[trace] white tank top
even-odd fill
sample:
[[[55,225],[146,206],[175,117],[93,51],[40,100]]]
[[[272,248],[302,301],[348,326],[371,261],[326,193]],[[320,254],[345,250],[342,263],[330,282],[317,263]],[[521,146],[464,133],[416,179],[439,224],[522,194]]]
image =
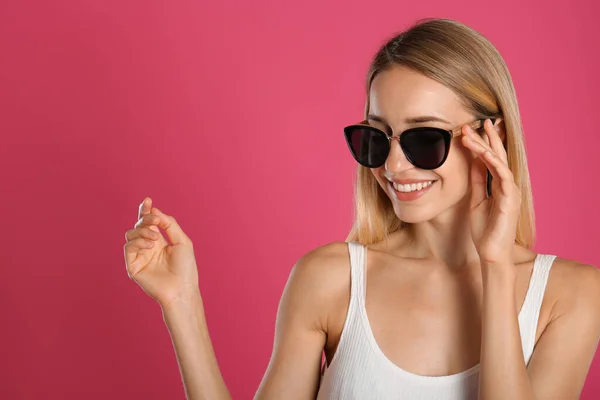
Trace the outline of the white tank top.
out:
[[[374,399],[381,400],[402,400],[407,399],[426,400],[435,399],[454,400],[477,399],[479,364],[456,374],[444,376],[429,376],[419,375],[403,370],[386,357],[376,342],[367,318],[365,305],[366,279],[365,273],[366,259],[366,247],[357,242],[349,242],[351,274],[351,283],[349,307],[337,349],[329,366],[324,365],[317,400],[331,399],[356,400]],[[556,256],[550,255],[538,254],[535,259],[528,289],[518,319],[525,362],[528,364],[533,351],[540,310],[551,266]]]

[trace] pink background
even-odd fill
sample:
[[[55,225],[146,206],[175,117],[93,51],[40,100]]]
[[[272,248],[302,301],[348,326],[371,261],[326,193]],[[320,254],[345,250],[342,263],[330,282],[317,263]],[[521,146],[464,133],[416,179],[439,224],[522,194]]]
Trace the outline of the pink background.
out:
[[[346,1],[337,3],[313,0],[300,2],[260,1],[17,1],[0,4],[0,169],[2,221],[0,236],[0,355],[0,399],[172,399],[185,397],[173,349],[158,306],[127,276],[123,256],[124,234],[136,223],[137,207],[145,196],[151,196],[159,208],[176,217],[195,244],[210,331],[223,375],[235,399],[249,399],[254,394],[270,357],[277,304],[291,268],[300,255],[321,244],[345,238],[351,224],[354,164],[344,142],[341,127],[361,119],[364,102],[363,85],[368,63],[382,41],[422,16],[453,17],[482,32],[500,49],[513,75],[524,122],[538,223],[538,250],[600,266],[597,180],[600,139],[596,118],[600,105],[598,3],[591,0],[545,3],[506,0],[502,4],[477,1],[451,2]],[[600,360],[596,357],[581,398],[592,399],[600,397]]]

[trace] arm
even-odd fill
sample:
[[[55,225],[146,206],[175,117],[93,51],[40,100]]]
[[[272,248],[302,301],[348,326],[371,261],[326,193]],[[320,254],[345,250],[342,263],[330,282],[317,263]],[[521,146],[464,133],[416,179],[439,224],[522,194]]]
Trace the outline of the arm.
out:
[[[327,337],[325,323],[327,306],[330,302],[328,298],[332,285],[328,283],[330,275],[323,273],[331,267],[329,254],[332,246],[328,245],[306,254],[293,268],[282,295],[277,314],[273,350],[267,369],[254,399],[268,400],[275,399],[315,399],[319,384],[322,355]]]
[[[541,335],[528,367],[528,373],[537,399],[578,399],[582,390],[600,338],[600,272],[595,266],[572,263],[571,268],[577,272],[561,281],[565,288],[563,297],[557,301],[555,316]]]
[[[523,400],[578,399],[582,389],[600,337],[600,271],[591,265],[571,265],[569,273],[561,274],[561,284],[564,288],[564,296],[556,302],[553,318],[540,337],[528,366],[525,366],[521,345],[514,291],[514,276],[510,274],[509,269],[492,269],[484,270],[484,298],[479,396],[480,400],[507,399]]]
[[[319,384],[322,353],[326,339],[325,325],[327,306],[331,297],[332,279],[338,279],[336,275],[330,273],[333,261],[339,264],[346,262],[339,270],[347,271],[347,245],[343,243],[333,243],[314,250],[300,259],[293,268],[283,292],[277,314],[273,350],[269,364],[254,399],[315,399]],[[200,294],[197,293],[172,302],[169,306],[163,308],[164,320],[170,332],[188,400],[218,400],[231,398],[219,370],[208,332]]]
[[[220,400],[231,399],[220,372],[210,338],[207,326],[201,297],[199,291],[185,297],[174,300],[171,304],[162,308],[164,320],[170,334],[180,369],[187,399],[192,400],[200,400],[209,399]]]

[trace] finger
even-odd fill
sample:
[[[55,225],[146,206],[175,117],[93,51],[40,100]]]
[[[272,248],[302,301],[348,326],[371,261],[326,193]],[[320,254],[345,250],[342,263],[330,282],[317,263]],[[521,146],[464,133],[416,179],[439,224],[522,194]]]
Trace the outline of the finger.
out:
[[[479,135],[469,132],[464,134],[462,139],[463,145],[473,152],[477,157],[482,157],[486,151],[493,151],[484,141]]]
[[[498,182],[502,191],[506,194],[510,193],[511,189],[514,185],[514,178],[512,172],[508,167],[507,163],[503,160],[485,143],[483,139],[476,134],[473,134],[471,128],[467,126],[467,132],[463,141],[466,147],[473,151],[477,155],[482,158],[489,170],[493,178],[497,178],[491,182]]]
[[[471,141],[475,143],[480,145],[483,149],[484,150],[480,149],[480,154],[484,154],[483,153],[485,150],[494,151],[486,141],[485,136],[481,136],[474,131],[471,127],[467,126],[465,135],[464,136],[464,140]]]
[[[494,123],[496,124],[492,124],[491,120],[486,120],[484,123],[485,132],[488,137],[490,146],[497,156],[501,159],[508,164],[508,160],[507,154],[499,134],[498,129],[500,129],[498,126],[501,121],[501,117]]]
[[[470,173],[471,175],[471,197],[470,204],[471,208],[475,208],[485,200],[487,199],[487,189],[486,185],[487,181],[487,168],[485,162],[481,158],[477,158],[473,160]]]
[[[151,240],[157,240],[161,237],[160,233],[154,231],[150,229],[150,227],[143,226],[138,228],[127,231],[125,235],[126,241],[129,241],[140,237],[145,238]]]
[[[156,215],[151,214],[147,214],[137,221],[135,225],[134,224],[134,229],[141,227],[147,226],[152,227],[152,226],[156,227],[159,223],[160,222],[160,218]]]
[[[126,254],[131,254],[139,252],[139,250],[144,249],[146,249],[154,246],[154,242],[151,240],[143,238],[139,237],[141,238],[136,238],[126,243],[124,246]]]
[[[489,149],[494,150],[491,143],[490,138],[487,132],[486,133],[485,131],[481,133],[481,138],[487,146]]]
[[[489,137],[488,135],[484,134],[486,136],[481,137],[473,132],[471,128],[471,131],[467,133],[465,138],[463,141],[466,147],[473,151],[478,157],[484,158],[484,162],[488,165],[487,159],[483,156],[487,153],[489,153],[500,160],[504,164],[505,168],[501,172],[495,173],[488,167],[493,177],[497,177],[500,175],[506,175],[507,170],[510,174],[512,180],[512,172],[508,169],[508,165],[505,159],[501,159],[490,146]]]
[[[138,219],[140,219],[145,215],[147,215],[152,207],[152,200],[150,197],[146,197],[142,202],[139,207],[138,214]]]
[[[126,264],[126,270],[132,275],[136,275],[132,272],[139,270],[138,262],[140,253],[143,250],[150,249],[154,246],[154,242],[142,238],[138,238],[128,242],[124,246],[124,253]]]
[[[173,245],[180,244],[190,244],[191,241],[187,235],[183,231],[177,222],[174,217],[165,214],[155,207],[151,208],[151,215],[158,216],[160,220],[158,226],[166,232],[167,236]]]
[[[514,178],[511,170],[510,170],[505,162],[492,152],[486,151],[482,157],[488,168],[493,177],[498,182],[503,193],[506,195],[510,194],[515,185]]]

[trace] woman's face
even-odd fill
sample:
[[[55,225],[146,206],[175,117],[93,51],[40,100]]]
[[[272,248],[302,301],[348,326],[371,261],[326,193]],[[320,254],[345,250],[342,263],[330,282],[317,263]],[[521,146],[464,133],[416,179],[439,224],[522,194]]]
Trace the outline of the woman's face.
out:
[[[400,220],[409,223],[428,221],[454,208],[469,192],[470,167],[473,157],[471,151],[462,145],[461,136],[452,139],[448,156],[444,164],[436,170],[423,170],[412,165],[405,156],[397,140],[391,141],[391,149],[384,166],[371,170],[380,185],[390,198],[396,214]],[[475,117],[465,110],[456,94],[444,85],[404,66],[395,66],[378,74],[372,82],[369,99],[370,103],[369,115],[377,116],[386,122],[368,119],[369,124],[397,136],[403,131],[411,127],[428,126],[452,129],[473,121]],[[398,181],[402,183],[434,182],[428,186],[414,192],[407,192],[412,187],[400,186],[401,193],[397,192],[390,181]],[[446,121],[413,122],[409,120],[424,117],[435,117]]]

